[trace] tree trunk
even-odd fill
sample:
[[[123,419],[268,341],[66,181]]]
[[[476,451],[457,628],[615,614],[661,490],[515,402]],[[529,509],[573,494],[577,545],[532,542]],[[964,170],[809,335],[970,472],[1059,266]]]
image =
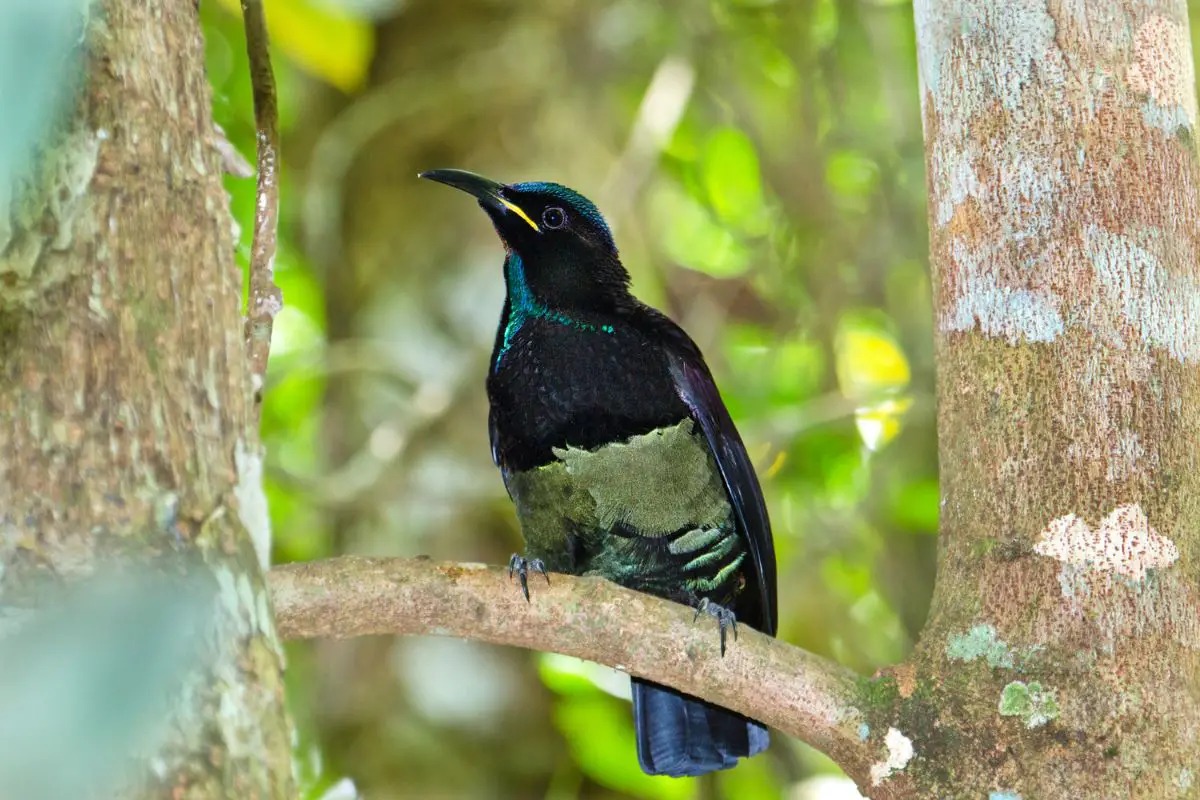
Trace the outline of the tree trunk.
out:
[[[145,754],[134,796],[185,798],[284,798],[292,795],[289,725],[284,708],[281,657],[262,580],[270,539],[240,312],[241,285],[213,123],[195,0],[98,0],[86,6],[82,92],[55,132],[43,142],[34,174],[0,222],[0,603],[24,606],[39,583],[84,577],[115,556],[147,559],[174,548],[198,554],[222,591],[214,634],[205,643],[213,657],[203,675],[192,675],[171,716],[170,735],[157,752]]]
[[[883,742],[889,757],[873,775],[877,796],[966,797],[1190,797],[1200,779],[1200,475],[1195,454],[1200,438],[1200,294],[1194,85],[1186,3],[1130,0],[916,0],[936,319],[942,509],[938,580],[929,621],[912,662],[871,684],[866,734]]]

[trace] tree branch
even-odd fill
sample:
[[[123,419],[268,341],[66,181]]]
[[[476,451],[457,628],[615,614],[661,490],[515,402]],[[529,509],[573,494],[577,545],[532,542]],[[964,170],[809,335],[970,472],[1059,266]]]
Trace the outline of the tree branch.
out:
[[[279,196],[278,177],[279,142],[277,105],[275,83],[268,50],[268,36],[262,0],[241,0],[252,84],[257,136],[257,189],[253,241],[249,268],[250,286],[245,333],[256,400],[260,400],[269,356],[274,317],[282,307],[282,294],[274,279],[274,264],[277,242]]]
[[[684,606],[620,587],[606,580],[553,574],[549,585],[539,576],[531,576],[531,603],[525,601],[504,568],[416,559],[346,557],[276,567],[268,576],[279,634],[285,639],[340,638],[379,634],[444,635],[560,653],[610,665],[635,676],[645,677],[746,714],[825,752],[862,786],[867,786],[870,764],[880,758],[875,746],[859,739],[860,714],[854,706],[857,676],[844,667],[743,626],[722,659],[715,623],[706,618],[694,622],[694,613]]]

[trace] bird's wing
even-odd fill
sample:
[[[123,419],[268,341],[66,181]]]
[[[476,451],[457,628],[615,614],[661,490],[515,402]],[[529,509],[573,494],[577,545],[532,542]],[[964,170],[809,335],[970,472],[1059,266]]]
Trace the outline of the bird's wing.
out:
[[[683,330],[665,316],[655,311],[656,325],[666,344],[667,355],[673,381],[680,396],[703,431],[723,479],[740,528],[746,539],[756,572],[758,597],[762,611],[762,630],[773,635],[777,626],[776,561],[769,519],[760,484],[743,442],[732,420],[700,351]]]
[[[491,455],[495,466],[503,470],[499,449],[498,432],[496,427],[495,414],[494,409],[489,408],[488,421],[488,431]]]
[[[491,453],[494,464],[499,468],[503,482],[510,499],[514,499],[511,483],[512,472],[502,461],[499,448],[498,435],[495,420],[495,415],[494,410],[489,409],[488,422],[488,430]]]
[[[499,356],[503,347],[504,335],[511,313],[510,301],[506,297],[497,329],[489,367],[489,378],[497,369]],[[498,434],[495,417],[495,409],[489,405],[488,426],[489,441],[493,462],[501,471],[507,488],[509,473],[502,461],[499,446]]]

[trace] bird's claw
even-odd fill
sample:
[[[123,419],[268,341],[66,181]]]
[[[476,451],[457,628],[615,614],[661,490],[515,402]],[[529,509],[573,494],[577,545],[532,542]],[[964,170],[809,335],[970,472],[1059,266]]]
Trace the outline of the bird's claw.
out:
[[[550,581],[544,562],[540,559],[527,559],[517,554],[513,554],[510,559],[509,566],[510,582],[515,574],[518,578],[522,592],[526,600],[530,603],[530,596],[528,588],[528,572],[541,573],[549,586]]]
[[[723,658],[726,648],[727,630],[732,630],[734,640],[737,641],[737,625],[736,616],[734,612],[704,597],[694,600],[695,609],[694,622],[699,619],[700,614],[705,613],[713,617],[718,621],[719,629],[721,652]]]

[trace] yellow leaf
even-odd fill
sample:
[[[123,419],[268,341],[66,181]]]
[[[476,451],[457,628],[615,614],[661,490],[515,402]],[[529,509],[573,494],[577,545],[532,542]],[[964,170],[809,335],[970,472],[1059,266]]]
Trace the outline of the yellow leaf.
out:
[[[912,405],[912,397],[903,397],[886,400],[873,406],[856,409],[856,427],[863,442],[868,450],[877,451],[894,439],[902,428],[903,417]]]
[[[904,353],[886,327],[863,315],[848,314],[840,320],[835,340],[836,371],[843,396],[862,404],[855,411],[856,426],[867,450],[877,451],[891,441],[901,430],[904,416],[912,404],[911,397],[901,395],[911,379],[910,368]]]
[[[787,452],[781,450],[777,455],[773,462],[764,474],[764,479],[771,479],[775,477],[786,463],[787,459]]]
[[[843,319],[838,331],[835,344],[837,377],[843,394],[851,399],[869,399],[896,392],[907,386],[911,376],[907,360],[903,352],[892,336],[882,329],[849,319]]]
[[[370,24],[349,14],[305,0],[264,0],[269,34],[273,46],[304,70],[346,92],[353,92],[364,85],[374,46],[374,32]],[[221,5],[240,16],[241,12],[240,0],[220,0]]]

